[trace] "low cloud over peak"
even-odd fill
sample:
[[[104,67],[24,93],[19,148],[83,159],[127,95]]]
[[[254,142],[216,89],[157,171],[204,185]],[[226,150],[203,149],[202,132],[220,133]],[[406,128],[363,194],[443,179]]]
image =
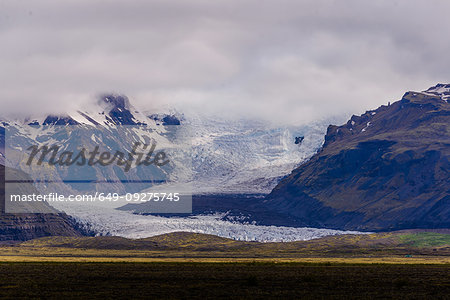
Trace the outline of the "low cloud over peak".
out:
[[[180,110],[241,117],[248,116],[292,123],[300,123],[337,114],[357,113],[400,98],[406,90],[424,90],[438,82],[448,82],[450,77],[450,41],[448,37],[450,3],[446,1],[301,1],[160,1],[65,1],[44,0],[40,1],[0,1],[0,49],[1,79],[0,102],[5,113],[63,112],[81,107],[105,91],[128,95],[133,104],[146,110],[159,110],[165,107],[174,107]]]

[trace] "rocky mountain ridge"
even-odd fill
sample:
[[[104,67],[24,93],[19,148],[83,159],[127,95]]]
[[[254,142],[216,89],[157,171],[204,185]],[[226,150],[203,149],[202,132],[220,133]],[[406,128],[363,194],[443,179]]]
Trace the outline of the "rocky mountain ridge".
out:
[[[348,122],[341,126],[329,126],[322,149],[307,162],[301,165],[279,183],[266,199],[266,205],[272,210],[289,215],[302,225],[353,230],[388,230],[408,228],[450,228],[450,105],[447,101],[450,85],[439,84],[423,92],[407,92],[400,101],[385,105],[359,116],[352,116]]]

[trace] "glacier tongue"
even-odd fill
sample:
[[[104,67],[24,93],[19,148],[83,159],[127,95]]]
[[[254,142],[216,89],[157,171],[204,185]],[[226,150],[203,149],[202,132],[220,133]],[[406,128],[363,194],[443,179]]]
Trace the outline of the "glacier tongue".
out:
[[[210,234],[233,239],[247,241],[274,242],[284,242],[314,239],[330,235],[349,234],[362,234],[361,232],[351,231],[344,231],[325,229],[284,227],[276,226],[261,226],[250,224],[244,224],[221,220],[219,215],[203,215],[186,218],[176,217],[169,218],[156,216],[145,215],[135,215],[129,212],[116,210],[112,207],[102,206],[97,207],[90,205],[84,205],[79,203],[63,202],[57,202],[54,206],[59,209],[76,218],[81,224],[88,225],[88,227],[99,235],[109,235],[120,236],[128,238],[143,238],[173,232],[183,231]]]

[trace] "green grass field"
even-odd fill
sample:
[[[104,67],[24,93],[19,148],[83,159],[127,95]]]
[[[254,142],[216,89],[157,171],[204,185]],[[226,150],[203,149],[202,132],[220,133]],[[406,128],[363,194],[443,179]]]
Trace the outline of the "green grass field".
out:
[[[408,244],[415,247],[437,247],[441,246],[450,245],[450,234],[440,234],[432,232],[422,232],[420,233],[415,233],[400,235],[398,237],[403,243]]]

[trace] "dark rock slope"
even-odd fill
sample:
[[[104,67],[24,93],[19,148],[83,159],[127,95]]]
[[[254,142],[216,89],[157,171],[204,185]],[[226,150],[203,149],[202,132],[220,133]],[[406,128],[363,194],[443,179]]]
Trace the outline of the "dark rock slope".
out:
[[[58,212],[42,202],[37,202],[33,204],[27,204],[28,209],[32,211],[53,211],[53,213],[23,213],[17,214],[5,213],[5,167],[0,164],[0,241],[21,241],[48,236],[83,236],[87,233],[77,224],[73,218],[63,213]],[[27,192],[33,193],[38,191],[29,191],[35,187],[30,187]],[[27,176],[22,171],[22,177]]]
[[[294,217],[300,225],[357,230],[388,230],[408,228],[450,228],[450,105],[447,101],[447,85],[439,85],[423,93],[407,92],[401,100],[366,113],[360,116],[354,116],[343,126],[329,126],[322,149],[306,163],[302,165],[279,183],[266,200],[266,204],[270,209]]]
[[[54,214],[8,214],[0,213],[0,241],[23,241],[48,236],[67,236],[78,237],[84,235],[83,230],[81,230],[73,219],[64,213]]]

